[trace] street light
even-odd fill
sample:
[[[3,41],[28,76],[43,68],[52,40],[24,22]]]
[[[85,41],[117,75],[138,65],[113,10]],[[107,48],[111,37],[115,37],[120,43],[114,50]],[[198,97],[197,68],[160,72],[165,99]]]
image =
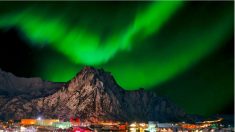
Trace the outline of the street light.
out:
[[[37,120],[41,120],[41,117],[38,117]]]

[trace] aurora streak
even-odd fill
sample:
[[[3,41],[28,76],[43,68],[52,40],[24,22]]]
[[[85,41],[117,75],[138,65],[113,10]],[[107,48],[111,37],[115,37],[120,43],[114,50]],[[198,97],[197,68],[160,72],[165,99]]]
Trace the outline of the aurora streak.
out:
[[[88,32],[77,24],[75,27],[69,28],[67,27],[66,20],[65,22],[59,17],[52,19],[46,16],[45,13],[42,13],[38,10],[27,9],[19,13],[14,14],[10,15],[5,18],[1,19],[0,23],[1,27],[8,26],[16,26],[26,35],[29,40],[38,44],[49,44],[77,64],[94,65],[98,65],[102,64],[106,62],[116,54],[120,50],[128,50],[133,44],[133,40],[136,34],[142,32],[145,37],[160,29],[167,19],[179,8],[182,3],[180,2],[175,2],[171,3],[165,2],[156,2],[149,6],[145,11],[138,14],[132,24],[119,33],[110,34],[106,41],[102,42],[103,44],[101,45],[100,35]]]
[[[232,7],[224,8],[221,10],[211,9],[209,12],[199,8],[187,13],[188,9],[184,9],[190,3],[181,1],[159,1],[157,2],[148,2],[145,4],[137,6],[132,10],[125,9],[121,10],[115,10],[109,14],[103,13],[100,9],[96,11],[93,7],[85,6],[88,9],[76,8],[70,5],[65,5],[63,9],[54,9],[54,5],[45,6],[43,11],[42,8],[43,4],[35,4],[28,6],[23,6],[17,10],[6,12],[0,14],[0,29],[7,29],[14,27],[18,29],[23,37],[33,48],[38,49],[49,48],[51,52],[44,53],[39,55],[34,75],[50,81],[62,82],[70,80],[83,66],[88,65],[102,68],[112,73],[120,86],[126,89],[131,90],[142,88],[149,89],[155,89],[180,75],[188,70],[222,46],[227,37],[231,35],[233,24],[233,18]],[[180,101],[187,110],[193,113],[196,106],[191,106],[180,99],[176,99],[180,105]],[[215,105],[211,105],[207,110],[202,109],[206,115],[214,110],[218,110]],[[217,105],[223,106],[229,100],[231,96],[226,97],[226,98],[219,100]],[[203,104],[207,105],[213,100],[209,100]],[[91,14],[96,13],[94,16],[89,14],[90,9]],[[207,97],[202,97],[203,102]],[[229,94],[225,92],[222,96]]]

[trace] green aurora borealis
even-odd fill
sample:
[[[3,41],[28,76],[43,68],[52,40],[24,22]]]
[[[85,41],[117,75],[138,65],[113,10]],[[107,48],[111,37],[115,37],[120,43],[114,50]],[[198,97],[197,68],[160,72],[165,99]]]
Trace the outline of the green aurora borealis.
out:
[[[41,77],[46,80],[61,82],[68,81],[85,65],[89,65],[105,69],[113,74],[119,85],[126,89],[131,90],[142,88],[149,89],[157,89],[186,72],[224,45],[233,32],[233,5],[229,2],[220,3],[216,2],[196,2],[194,3],[178,1],[160,1],[156,2],[120,2],[115,6],[110,6],[112,2],[88,3],[82,2],[54,3],[46,2],[38,3],[14,3],[14,9],[5,7],[7,3],[0,5],[1,11],[0,18],[0,28],[7,30],[8,28],[15,27],[19,30],[24,39],[29,43],[32,48],[43,51],[50,50],[37,56],[37,67],[33,75]],[[209,100],[207,94],[212,92],[206,88],[197,88],[206,92],[198,99],[198,93],[196,92],[186,97],[194,103],[194,105],[173,94],[178,94],[176,89],[166,88],[164,93],[190,113],[196,113],[206,115],[212,114],[218,112],[232,99],[233,94],[229,85],[230,92],[225,91],[221,88],[216,88],[216,93],[223,92],[215,104],[212,103],[215,97],[220,94],[213,94]],[[187,92],[190,92],[190,88],[185,88]],[[219,83],[216,87],[222,87]],[[204,106],[199,109],[200,105]],[[204,80],[203,83],[208,83]],[[195,84],[189,84],[188,86]]]

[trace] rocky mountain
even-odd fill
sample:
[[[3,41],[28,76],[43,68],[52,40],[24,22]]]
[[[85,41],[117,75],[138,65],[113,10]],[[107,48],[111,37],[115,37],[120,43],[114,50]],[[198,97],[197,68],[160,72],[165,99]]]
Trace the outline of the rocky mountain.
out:
[[[32,98],[44,96],[49,94],[53,93],[59,89],[65,84],[63,83],[54,83],[46,81],[44,81],[40,78],[29,78],[17,77],[11,73],[5,72],[0,69],[0,96],[4,96],[3,95],[10,97],[19,96],[23,96],[29,98],[34,97]]]
[[[0,114],[5,118],[12,118],[16,119],[37,117],[39,115],[45,118],[53,118],[68,119],[71,117],[79,117],[82,121],[94,122],[102,120],[134,121],[147,121],[151,120],[164,121],[178,121],[184,119],[186,115],[183,111],[172,103],[167,99],[159,96],[152,92],[143,90],[127,91],[121,88],[115,81],[111,74],[101,69],[96,69],[92,67],[85,67],[70,81],[53,93],[45,96],[38,97],[31,99],[26,99],[21,96],[16,96],[10,99],[4,97],[0,97]]]

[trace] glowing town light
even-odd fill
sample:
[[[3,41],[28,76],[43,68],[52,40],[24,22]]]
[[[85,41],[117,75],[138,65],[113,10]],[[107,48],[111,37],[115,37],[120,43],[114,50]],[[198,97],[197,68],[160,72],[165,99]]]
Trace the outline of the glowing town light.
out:
[[[37,120],[41,120],[43,118],[39,117],[38,116]]]
[[[136,127],[136,123],[133,123],[129,126],[132,127]]]
[[[132,132],[136,132],[137,131],[136,128],[130,128],[130,131]]]
[[[147,130],[151,132],[156,132],[156,123],[152,121],[149,121]]]
[[[145,125],[145,123],[140,123],[139,125],[142,127],[146,126]]]

